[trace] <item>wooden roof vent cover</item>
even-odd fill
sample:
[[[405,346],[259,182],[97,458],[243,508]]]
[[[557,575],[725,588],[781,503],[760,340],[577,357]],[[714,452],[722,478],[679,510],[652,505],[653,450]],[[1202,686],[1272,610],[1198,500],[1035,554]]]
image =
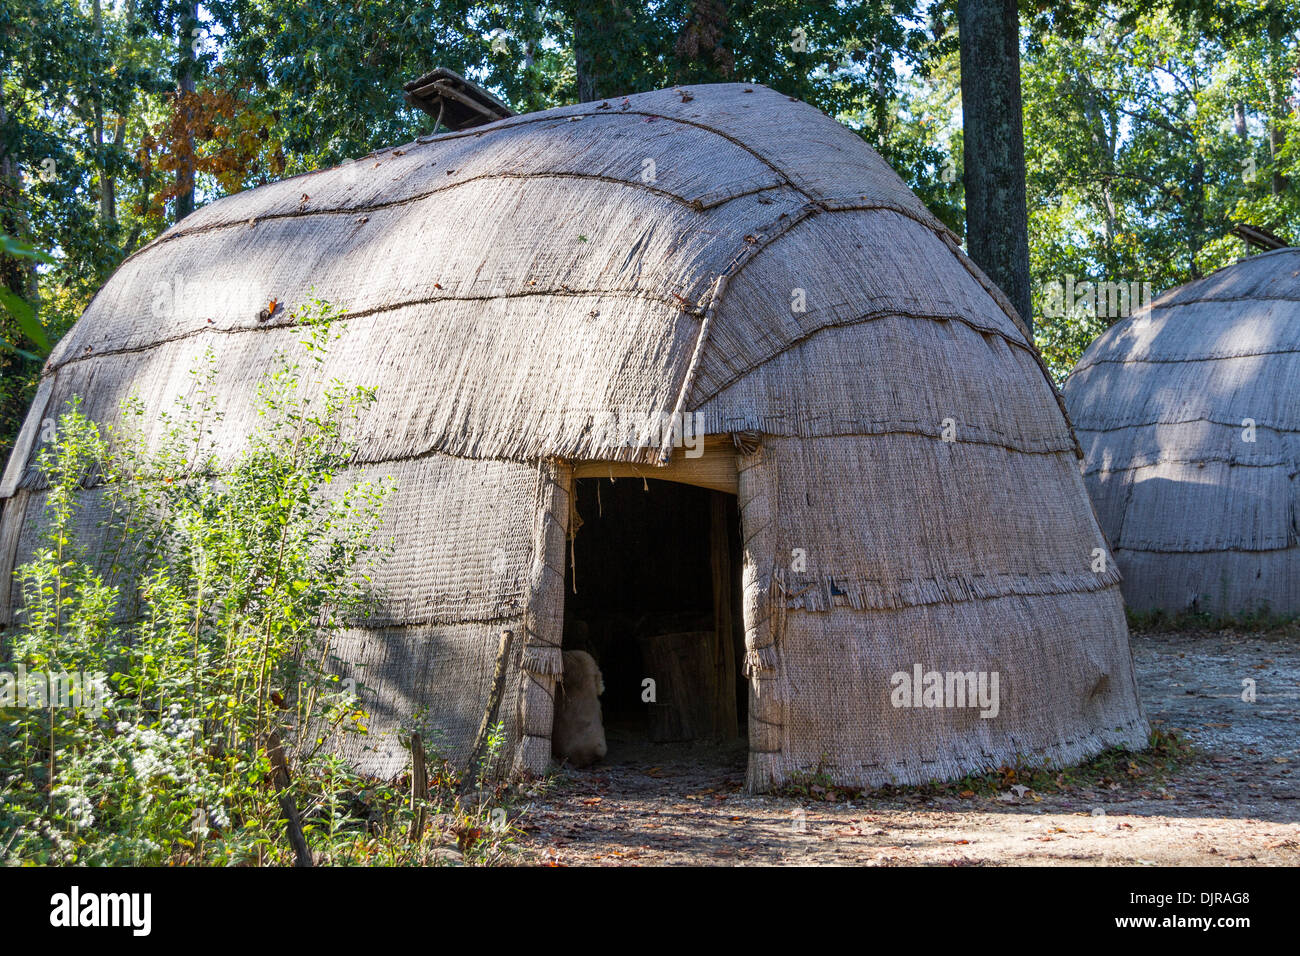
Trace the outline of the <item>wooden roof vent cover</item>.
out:
[[[1290,243],[1286,239],[1275,234],[1264,228],[1245,223],[1238,223],[1231,228],[1231,233],[1243,239],[1249,244],[1258,248],[1268,251],[1290,247]]]
[[[438,68],[403,86],[406,102],[436,118],[439,125],[451,130],[463,130],[516,115],[508,106],[483,88],[446,68]]]

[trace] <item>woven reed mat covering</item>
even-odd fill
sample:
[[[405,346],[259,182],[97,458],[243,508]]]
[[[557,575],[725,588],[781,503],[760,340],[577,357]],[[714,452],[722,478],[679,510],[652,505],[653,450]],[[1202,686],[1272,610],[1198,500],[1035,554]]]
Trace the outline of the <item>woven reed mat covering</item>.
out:
[[[542,773],[549,761],[554,682],[559,671],[563,589],[563,523],[568,513],[566,478],[557,485],[554,467],[431,456],[424,459],[358,468],[352,477],[396,482],[385,508],[382,538],[393,550],[375,571],[374,580],[381,599],[374,614],[347,632],[337,648],[343,671],[363,685],[362,703],[371,715],[368,735],[347,740],[343,752],[357,768],[383,777],[401,773],[410,759],[398,740],[398,730],[418,724],[430,746],[457,763],[467,759],[491,689],[499,634],[508,629],[515,634],[499,716],[508,744],[495,770],[516,767]]]
[[[669,446],[595,424],[694,411],[710,434],[760,433],[740,487],[747,552],[745,607],[757,717],[752,783],[764,787],[848,733],[836,770],[845,780],[878,781],[934,757],[936,768],[971,770],[1010,747],[1066,757],[1141,735],[1114,570],[1091,572],[1091,549],[1104,546],[1075,468],[1080,449],[1039,356],[1004,297],[960,250],[958,242],[861,138],[811,107],[760,86],[725,84],[666,90],[517,117],[376,152],[357,161],[221,199],[201,209],[126,260],[53,353],[28,423],[1,482],[0,567],[16,558],[39,510],[43,482],[33,468],[40,422],[78,394],[88,415],[108,423],[131,394],[155,413],[194,393],[193,370],[213,351],[219,461],[232,462],[256,426],[255,387],[278,354],[300,355],[291,310],[312,295],[349,310],[322,376],[377,388],[378,401],[358,425],[354,477],[392,476],[399,486],[386,516],[396,552],[379,574],[385,600],[370,620],[354,622],[342,655],[372,690],[381,733],[426,705],[449,754],[464,754],[480,716],[499,630],[520,627],[508,699],[512,765],[535,770],[546,767],[563,607],[563,550],[572,462],[661,462]],[[1015,661],[1016,700],[993,725],[967,729],[957,713],[914,735],[905,713],[877,720],[885,646],[917,660]],[[405,755],[392,747],[352,753],[365,769],[395,772]],[[847,644],[834,682],[813,675]],[[806,549],[807,569],[787,573],[791,548]],[[765,709],[798,701],[797,717]],[[866,723],[838,722],[847,706]]]
[[[1258,255],[1167,292],[1111,328],[1085,352],[1063,389],[1085,454],[1085,481],[1124,578],[1123,591],[1131,607],[1178,612],[1192,607],[1217,613],[1248,613],[1266,606],[1277,614],[1300,612],[1300,249],[1285,249]],[[1252,441],[1247,441],[1247,419],[1254,423]]]
[[[840,781],[873,784],[937,780],[1014,760],[1017,754],[1049,761],[1073,761],[1117,742],[1141,747],[1148,731],[1138,700],[1117,573],[1091,571],[1093,549],[1105,546],[1083,491],[1072,454],[1034,455],[999,447],[909,435],[871,435],[811,439],[768,438],[758,452],[741,460],[740,499],[746,536],[744,575],[748,672],[752,678],[750,787],[764,790],[797,769],[823,763]],[[890,675],[925,670],[999,673],[999,713],[986,719],[963,707],[902,708],[892,705]]]

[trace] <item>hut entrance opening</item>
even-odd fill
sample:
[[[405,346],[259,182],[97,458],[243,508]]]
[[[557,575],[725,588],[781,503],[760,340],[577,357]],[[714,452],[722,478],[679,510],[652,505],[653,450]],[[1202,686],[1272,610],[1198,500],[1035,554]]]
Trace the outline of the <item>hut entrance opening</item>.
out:
[[[673,481],[625,477],[575,480],[575,531],[566,560],[564,649],[588,651],[602,670],[605,688],[601,703],[609,751],[606,760],[635,759],[642,745],[695,742],[736,743],[746,722],[747,688],[742,674],[741,547],[736,495]]]

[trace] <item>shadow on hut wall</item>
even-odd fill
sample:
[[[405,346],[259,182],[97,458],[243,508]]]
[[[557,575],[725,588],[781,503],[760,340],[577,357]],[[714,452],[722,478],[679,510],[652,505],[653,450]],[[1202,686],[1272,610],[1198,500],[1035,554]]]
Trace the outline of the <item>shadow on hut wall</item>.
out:
[[[747,687],[739,665],[743,658],[743,625],[741,611],[741,546],[736,496],[672,481],[624,478],[576,480],[574,533],[566,573],[564,649],[590,652],[602,670],[606,689],[601,699],[611,762],[633,755],[640,744],[739,740],[746,721]]]
[[[1151,469],[1138,469],[1113,488],[1103,488],[1097,496],[1099,510],[1119,508],[1111,521],[1120,522],[1118,540],[1113,543],[1116,561],[1124,578],[1122,588],[1129,606],[1141,612],[1160,607],[1196,612],[1246,614],[1290,611],[1278,606],[1278,597],[1291,593],[1289,568],[1300,545],[1294,481],[1284,468],[1217,461],[1180,464],[1194,476],[1182,479],[1142,475]]]

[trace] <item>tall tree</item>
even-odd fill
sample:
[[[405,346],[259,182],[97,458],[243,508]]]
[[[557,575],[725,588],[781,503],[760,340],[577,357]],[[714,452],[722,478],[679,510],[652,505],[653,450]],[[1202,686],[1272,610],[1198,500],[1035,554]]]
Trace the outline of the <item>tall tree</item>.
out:
[[[1287,179],[1280,168],[1286,139],[1286,122],[1292,106],[1288,101],[1289,88],[1296,66],[1294,62],[1289,62],[1288,52],[1285,47],[1285,41],[1289,33],[1293,35],[1295,31],[1287,29],[1284,11],[1277,5],[1270,10],[1267,30],[1271,69],[1269,73],[1269,135],[1270,157],[1273,162],[1271,185],[1273,195],[1281,196],[1287,188]]]
[[[971,257],[1005,293],[1032,334],[1031,300],[1019,46],[1019,24],[1016,0],[958,0],[963,121],[967,247]]]
[[[195,201],[195,170],[191,116],[196,88],[196,78],[199,42],[197,35],[199,27],[197,2],[182,2],[177,9],[176,17],[177,37],[176,86],[176,101],[185,129],[186,147],[178,157],[175,192],[174,221],[179,222],[193,212]]]

